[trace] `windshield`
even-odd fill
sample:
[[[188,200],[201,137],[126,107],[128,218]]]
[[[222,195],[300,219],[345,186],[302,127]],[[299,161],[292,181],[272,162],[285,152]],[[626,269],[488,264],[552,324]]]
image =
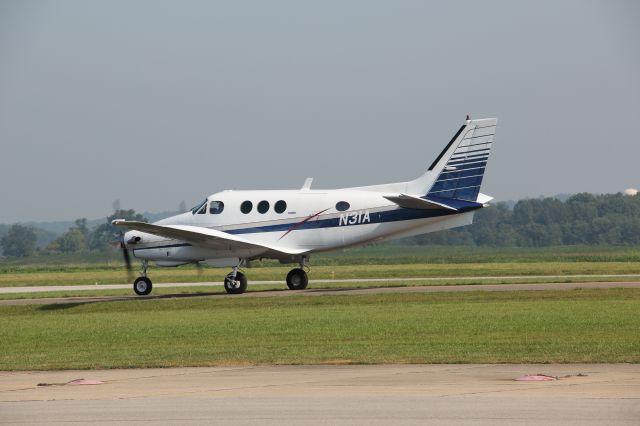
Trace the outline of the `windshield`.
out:
[[[191,209],[192,214],[196,214],[198,211],[199,210],[207,203],[207,199],[205,199],[205,200],[199,203]]]

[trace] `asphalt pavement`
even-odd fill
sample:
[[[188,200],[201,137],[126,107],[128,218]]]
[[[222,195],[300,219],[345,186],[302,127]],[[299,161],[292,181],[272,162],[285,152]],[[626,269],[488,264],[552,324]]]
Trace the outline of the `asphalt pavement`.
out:
[[[507,425],[604,425],[640,425],[640,364],[459,365],[450,365],[242,366],[206,368],[101,370],[95,371],[0,372],[0,424],[109,424],[136,423],[180,425],[189,424],[280,425],[284,424],[317,425]],[[520,376],[542,374],[558,379],[550,381],[516,381]],[[99,381],[99,385],[73,385],[64,383],[81,378]]]
[[[349,295],[387,293],[420,293],[443,292],[494,291],[528,291],[551,290],[569,290],[581,288],[640,288],[640,282],[578,282],[574,283],[546,283],[524,284],[484,284],[462,285],[424,285],[383,287],[316,289],[310,287],[304,290],[278,290],[252,291],[239,295],[228,295],[225,291],[210,292],[186,293],[140,296],[133,295],[127,296],[87,296],[75,297],[14,299],[0,300],[0,305],[15,305],[85,303],[134,300],[157,300],[183,298],[212,297],[216,298],[223,297],[243,298],[262,297],[314,296],[331,295]]]

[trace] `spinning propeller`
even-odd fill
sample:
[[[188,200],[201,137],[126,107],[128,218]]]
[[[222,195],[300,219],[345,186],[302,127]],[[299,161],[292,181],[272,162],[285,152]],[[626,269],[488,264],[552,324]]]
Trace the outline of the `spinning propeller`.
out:
[[[124,241],[124,233],[120,232],[117,240],[112,241],[111,245],[119,247],[122,251],[122,254],[126,269],[130,278],[133,272],[130,255],[128,250]]]

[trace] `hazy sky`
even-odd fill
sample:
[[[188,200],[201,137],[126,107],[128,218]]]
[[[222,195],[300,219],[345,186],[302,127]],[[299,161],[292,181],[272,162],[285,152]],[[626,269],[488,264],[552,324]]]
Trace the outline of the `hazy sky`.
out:
[[[640,185],[640,3],[636,1],[435,2],[419,1],[147,1],[0,1],[0,222],[104,217],[111,212],[112,201],[119,198],[123,208],[153,211],[176,209],[182,199],[191,204],[222,189],[299,188],[307,176],[315,177],[314,188],[330,188],[408,180],[422,174],[469,113],[475,118],[499,116],[500,122],[482,191],[502,200],[580,191],[613,192]]]

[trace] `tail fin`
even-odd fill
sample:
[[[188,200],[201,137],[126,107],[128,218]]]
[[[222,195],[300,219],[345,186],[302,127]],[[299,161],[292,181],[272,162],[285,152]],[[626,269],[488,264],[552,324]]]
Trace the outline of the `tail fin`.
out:
[[[477,202],[482,181],[497,125],[497,119],[468,120],[460,129],[451,141],[429,168],[429,172],[436,173],[437,177],[427,193],[427,197],[450,198]]]

